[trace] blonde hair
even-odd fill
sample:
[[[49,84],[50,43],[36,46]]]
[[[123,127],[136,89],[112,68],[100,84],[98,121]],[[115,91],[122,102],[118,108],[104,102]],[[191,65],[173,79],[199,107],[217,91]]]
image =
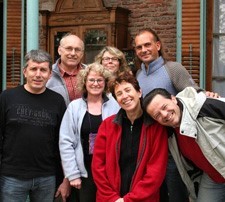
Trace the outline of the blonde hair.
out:
[[[103,48],[95,58],[95,62],[97,62],[101,64],[102,64],[102,59],[105,52],[108,52],[113,55],[119,59],[120,66],[118,71],[117,74],[118,74],[125,71],[130,71],[130,69],[128,65],[127,64],[127,63],[124,53],[115,47],[109,46],[107,46]]]
[[[105,79],[105,86],[104,93],[107,93],[108,89],[107,86],[108,80],[112,77],[112,73],[101,65],[100,63],[95,62],[88,65],[88,66],[81,70],[79,72],[77,76],[77,86],[80,91],[85,95],[87,95],[86,82],[88,76],[91,70],[97,73]]]

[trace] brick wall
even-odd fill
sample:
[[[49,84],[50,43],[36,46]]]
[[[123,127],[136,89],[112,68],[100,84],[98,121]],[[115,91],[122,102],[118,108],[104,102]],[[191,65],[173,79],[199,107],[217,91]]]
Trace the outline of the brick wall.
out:
[[[136,32],[140,29],[149,27],[155,30],[159,35],[163,42],[164,50],[166,54],[169,59],[175,60],[176,54],[176,0],[119,0],[104,0],[106,6],[118,6],[128,8],[131,12],[129,18],[129,32],[131,36],[131,40],[135,36]]]
[[[176,54],[176,0],[104,0],[104,5],[107,7],[117,6],[129,9],[131,12],[129,16],[130,47],[132,47],[132,40],[136,33],[139,29],[144,28],[150,27],[155,30],[156,30],[162,40],[165,52],[168,59],[175,60]],[[40,8],[43,10],[50,10],[50,11],[54,10],[54,6],[57,0],[40,0]]]

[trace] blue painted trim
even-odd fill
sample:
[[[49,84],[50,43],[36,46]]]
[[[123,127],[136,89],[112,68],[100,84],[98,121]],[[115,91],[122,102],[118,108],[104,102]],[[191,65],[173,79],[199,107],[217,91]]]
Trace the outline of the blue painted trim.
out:
[[[205,0],[201,0],[200,3],[200,87],[205,89],[206,85],[205,81],[206,79],[206,2]]]
[[[39,1],[37,0],[27,0],[27,45],[26,49],[27,48],[26,52],[28,52],[33,49],[38,49],[39,47]]]
[[[25,8],[25,4],[24,0],[22,0],[21,3],[21,60],[20,58],[21,63],[20,78],[20,83],[22,86],[23,82],[23,74],[24,58],[24,32],[25,32],[24,28],[25,24],[24,26],[25,22],[24,24],[25,17],[24,16]]]

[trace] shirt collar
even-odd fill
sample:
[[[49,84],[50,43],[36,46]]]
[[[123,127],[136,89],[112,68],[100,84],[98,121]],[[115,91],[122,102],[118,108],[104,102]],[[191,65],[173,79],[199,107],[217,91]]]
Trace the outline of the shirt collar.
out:
[[[147,71],[146,70],[145,65],[143,62],[141,65],[142,70],[146,72],[146,75],[152,74],[152,73],[162,67],[164,64],[165,63],[163,58],[161,56],[159,57],[155,60],[149,64]]]
[[[59,67],[59,70],[62,77],[67,76],[76,76],[81,68],[81,64],[80,63],[76,66],[78,67],[72,72],[73,73],[65,71],[64,69],[60,67],[60,65],[58,65]],[[60,62],[58,63],[60,64]]]

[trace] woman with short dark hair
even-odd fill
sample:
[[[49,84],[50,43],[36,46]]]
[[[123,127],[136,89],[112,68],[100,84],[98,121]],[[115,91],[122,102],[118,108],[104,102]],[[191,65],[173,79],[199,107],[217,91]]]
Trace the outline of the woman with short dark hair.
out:
[[[109,87],[110,91],[117,101],[121,108],[119,112],[103,121],[99,128],[94,150],[92,165],[92,169],[93,177],[97,187],[97,193],[96,202],[124,202],[128,201],[137,202],[159,202],[159,190],[165,176],[166,171],[168,150],[167,143],[167,133],[165,128],[155,122],[153,122],[145,114],[142,108],[142,92],[136,79],[130,72],[123,72],[113,79],[109,81]]]

